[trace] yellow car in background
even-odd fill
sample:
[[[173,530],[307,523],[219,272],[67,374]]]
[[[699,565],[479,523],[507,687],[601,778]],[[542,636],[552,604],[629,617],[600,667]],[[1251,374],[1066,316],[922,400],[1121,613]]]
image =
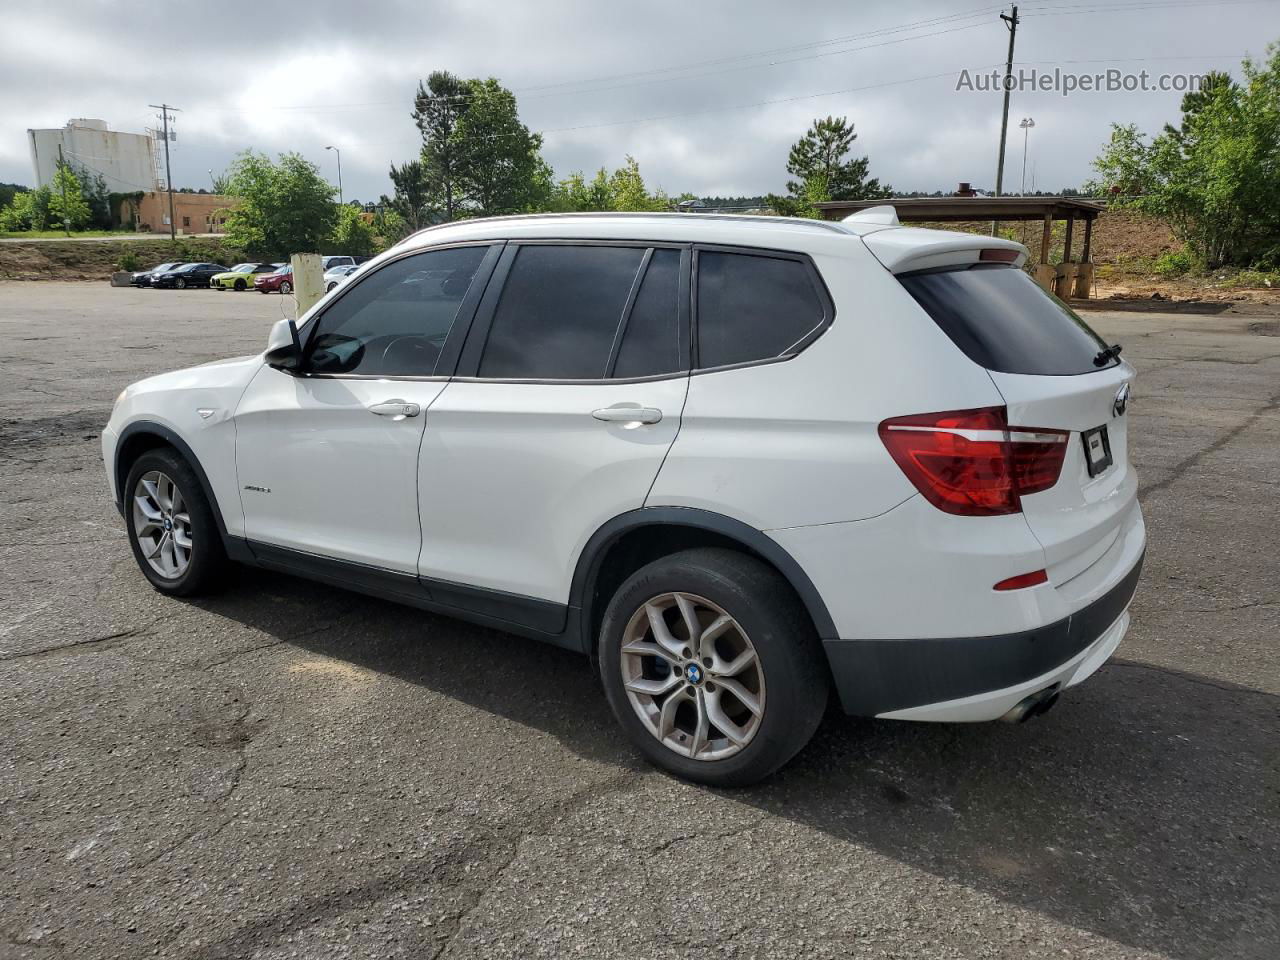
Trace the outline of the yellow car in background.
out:
[[[252,286],[256,275],[275,272],[283,264],[250,262],[236,265],[228,271],[214,275],[210,281],[211,288],[220,290],[233,289],[237,291],[243,291]]]

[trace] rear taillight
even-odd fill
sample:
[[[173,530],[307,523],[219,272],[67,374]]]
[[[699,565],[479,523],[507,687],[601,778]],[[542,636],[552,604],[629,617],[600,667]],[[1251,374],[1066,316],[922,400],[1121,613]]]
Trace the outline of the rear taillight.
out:
[[[1057,482],[1065,456],[1069,433],[1056,430],[1008,426],[1005,407],[984,408],[899,417],[882,421],[878,434],[899,467],[927,500],[943,511],[957,515],[984,516],[1020,513],[1020,497],[1048,489]]]

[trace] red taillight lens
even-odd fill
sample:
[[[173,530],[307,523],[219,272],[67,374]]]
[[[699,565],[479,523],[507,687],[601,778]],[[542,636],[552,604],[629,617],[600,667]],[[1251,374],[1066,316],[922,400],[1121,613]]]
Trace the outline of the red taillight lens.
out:
[[[997,591],[1007,591],[1021,589],[1045,583],[1048,581],[1047,572],[1042,569],[1007,578],[995,584],[993,589]]]
[[[1057,482],[1065,456],[1068,432],[1009,427],[1004,406],[891,418],[879,424],[879,434],[888,451],[913,485],[933,504],[947,513],[971,516],[1001,515],[1021,512],[1020,496],[1046,490]]]
[[[1012,263],[1016,261],[1020,255],[1019,251],[1013,249],[995,248],[984,248],[979,255],[979,260],[986,262],[1003,262]]]

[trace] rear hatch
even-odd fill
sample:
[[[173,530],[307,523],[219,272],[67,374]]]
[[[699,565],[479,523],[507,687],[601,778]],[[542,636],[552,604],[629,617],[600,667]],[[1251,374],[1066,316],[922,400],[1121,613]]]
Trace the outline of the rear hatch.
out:
[[[1021,498],[1022,511],[1033,533],[1044,547],[1050,582],[1059,587],[1101,559],[1115,542],[1136,500],[1136,477],[1129,462],[1127,443],[1127,397],[1134,370],[1108,349],[1108,345],[1064,303],[1046,293],[1019,267],[1024,255],[1021,247],[1001,241],[978,241],[970,235],[967,253],[951,248],[945,257],[926,253],[926,259],[898,258],[892,267],[905,288],[964,354],[987,370],[1006,403],[1010,430],[1066,431],[1066,452],[1057,484]],[[895,231],[866,238],[874,251],[876,240]],[[912,269],[921,262],[930,264],[924,269]]]

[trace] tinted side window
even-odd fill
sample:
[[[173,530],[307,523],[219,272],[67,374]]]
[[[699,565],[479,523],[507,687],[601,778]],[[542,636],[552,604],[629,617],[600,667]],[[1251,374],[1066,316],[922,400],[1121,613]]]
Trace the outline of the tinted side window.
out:
[[[801,261],[757,255],[700,251],[697,262],[697,294],[698,366],[705,368],[774,358],[786,354],[824,321],[825,311],[806,265]]]
[[[612,375],[617,378],[650,376],[676,372],[681,369],[679,343],[678,307],[680,264],[680,251],[671,249],[655,249],[646,270],[625,327]]]
[[[902,276],[901,283],[956,345],[974,362],[996,372],[1037,375],[1072,375],[1098,371],[1093,359],[1106,344],[1065,303],[1049,295],[1019,268],[1008,266],[976,267],[965,269],[953,269]],[[1112,366],[1119,362],[1113,359],[1103,365]]]
[[[490,378],[531,379],[602,379],[606,372],[614,339],[645,249],[630,247],[551,245],[530,245],[519,247],[498,303],[479,366],[479,376]]]
[[[308,347],[308,368],[314,372],[393,376],[431,376],[459,307],[488,248],[464,247],[427,252],[395,261],[358,282],[320,316]]]

